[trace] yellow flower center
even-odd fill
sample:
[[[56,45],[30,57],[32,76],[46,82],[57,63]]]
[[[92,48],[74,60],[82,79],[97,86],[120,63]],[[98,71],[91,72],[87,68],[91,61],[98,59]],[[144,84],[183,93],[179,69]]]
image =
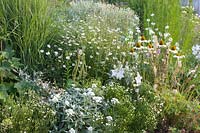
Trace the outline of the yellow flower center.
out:
[[[150,42],[148,45],[148,48],[153,48],[153,46]]]
[[[130,51],[132,54],[134,52],[134,48],[131,48]]]
[[[176,46],[171,46],[171,50],[175,51],[176,50]]]
[[[164,41],[161,39],[159,43],[159,45],[164,45]]]
[[[140,46],[141,48],[141,43],[138,42],[134,45],[139,48]]]
[[[144,35],[142,35],[141,38],[142,41],[146,40],[146,39]]]

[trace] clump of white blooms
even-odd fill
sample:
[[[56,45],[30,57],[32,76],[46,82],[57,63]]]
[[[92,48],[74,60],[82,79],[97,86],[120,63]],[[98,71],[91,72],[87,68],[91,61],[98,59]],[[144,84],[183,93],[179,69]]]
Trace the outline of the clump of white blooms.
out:
[[[197,44],[193,46],[192,49],[192,53],[198,61],[199,59],[200,61],[200,45]]]

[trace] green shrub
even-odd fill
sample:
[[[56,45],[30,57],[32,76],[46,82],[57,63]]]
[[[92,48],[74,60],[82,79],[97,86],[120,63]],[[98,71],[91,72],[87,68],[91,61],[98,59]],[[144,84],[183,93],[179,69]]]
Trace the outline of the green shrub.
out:
[[[40,99],[40,98],[36,93],[32,91],[29,91],[20,97],[13,96],[9,96],[6,100],[1,106],[0,104],[0,132],[16,133],[21,132],[29,132],[27,133],[33,132],[37,133],[44,132],[48,132],[54,120],[54,116],[53,111],[50,107],[50,106]]]
[[[145,84],[141,85],[141,86],[138,93],[133,89],[126,91],[124,87],[114,83],[114,84],[106,86],[104,94],[106,100],[111,101],[110,107],[107,111],[107,115],[109,115],[113,117],[113,121],[112,125],[108,129],[112,132],[133,132],[152,131],[156,128],[158,120],[162,111],[162,102],[160,99],[149,85],[145,85]],[[118,103],[117,104],[113,104],[113,98],[117,99]]]
[[[179,92],[176,90],[171,91],[167,90],[161,93],[161,96],[165,102],[164,107],[164,115],[163,117],[166,124],[167,125],[178,129],[182,129],[184,128],[189,131],[191,130],[195,130],[196,131],[200,130],[200,114],[198,110],[200,109],[199,102],[198,100],[187,100],[187,98]]]

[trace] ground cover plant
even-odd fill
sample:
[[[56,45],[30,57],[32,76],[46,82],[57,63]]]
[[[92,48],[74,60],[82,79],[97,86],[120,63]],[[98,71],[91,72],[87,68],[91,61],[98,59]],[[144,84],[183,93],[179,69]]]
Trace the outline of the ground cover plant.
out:
[[[14,132],[75,133],[100,133],[125,132],[129,133],[156,132],[200,132],[200,106],[199,102],[200,98],[200,45],[195,37],[199,35],[199,17],[193,13],[192,7],[181,7],[179,1],[162,1],[155,0],[136,3],[137,0],[129,1],[124,1],[133,9],[127,8],[125,4],[122,7],[118,6],[124,3],[116,4],[122,1],[109,1],[110,3],[115,2],[115,6],[101,2],[87,1],[72,2],[60,0],[61,1],[15,0],[2,0],[0,3],[0,49],[0,132],[6,132],[10,133]],[[174,3],[167,7],[168,2]]]

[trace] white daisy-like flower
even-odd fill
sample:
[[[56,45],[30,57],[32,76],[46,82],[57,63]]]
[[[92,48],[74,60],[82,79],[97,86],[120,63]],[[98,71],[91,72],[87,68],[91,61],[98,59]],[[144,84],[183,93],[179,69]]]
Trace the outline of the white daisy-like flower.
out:
[[[63,68],[66,68],[66,65],[63,65]]]
[[[59,51],[62,51],[62,48],[58,48]]]
[[[156,15],[154,14],[153,12],[150,16],[152,17]]]
[[[164,29],[169,29],[169,25],[168,25],[164,27],[166,28]]]
[[[58,52],[56,51],[54,51],[55,56],[58,56]]]
[[[66,56],[66,59],[69,60],[70,60],[70,56]]]
[[[47,47],[50,48],[52,47],[48,44]]]
[[[44,53],[44,50],[40,50],[40,53]]]
[[[46,52],[46,55],[50,55],[50,52]]]

